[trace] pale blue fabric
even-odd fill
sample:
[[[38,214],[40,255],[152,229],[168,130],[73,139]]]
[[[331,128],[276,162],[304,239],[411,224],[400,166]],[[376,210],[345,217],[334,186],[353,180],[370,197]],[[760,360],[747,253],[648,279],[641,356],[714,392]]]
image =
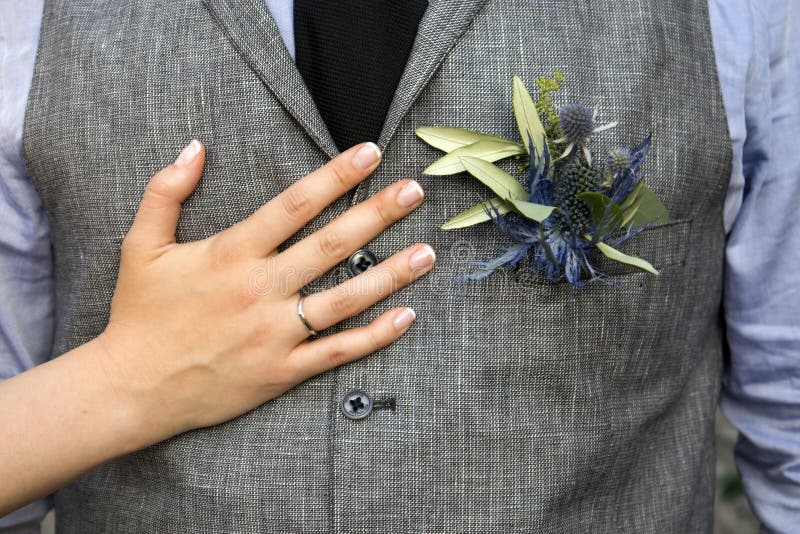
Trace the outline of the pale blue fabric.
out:
[[[800,225],[794,211],[800,207],[800,157],[793,149],[794,140],[800,139],[800,70],[797,53],[800,37],[797,27],[798,7],[793,0],[709,0],[718,69],[733,143],[734,165],[724,211],[725,227],[728,232],[725,311],[732,362],[723,382],[722,409],[743,434],[736,455],[751,504],[767,529],[791,533],[800,522],[800,329],[798,321],[800,286]],[[53,287],[49,235],[45,213],[26,173],[21,154],[23,116],[35,58],[42,0],[0,0],[0,235],[0,379],[7,378],[46,360],[49,356],[53,322]],[[291,53],[294,58],[293,1],[265,0]],[[28,532],[48,508],[45,500],[0,519],[0,528],[18,526],[13,532]]]
[[[26,172],[22,157],[23,114],[32,77],[38,39],[43,0],[0,0],[0,381],[46,360],[50,354],[54,324],[54,285],[48,223],[40,201]],[[38,524],[51,505],[48,499],[31,504],[0,520],[0,531],[24,534],[38,532]]]
[[[267,6],[279,29],[280,34],[292,58],[295,59],[294,25],[293,10],[294,4],[293,0],[266,0]]]
[[[797,146],[800,135],[800,3],[795,0],[712,0],[712,24],[722,87],[736,155],[728,206],[731,212],[741,202],[741,208],[732,223],[727,244],[724,307],[731,361],[724,378],[720,403],[722,411],[741,433],[735,456],[751,505],[767,529],[782,532],[800,532],[800,222],[800,152]]]

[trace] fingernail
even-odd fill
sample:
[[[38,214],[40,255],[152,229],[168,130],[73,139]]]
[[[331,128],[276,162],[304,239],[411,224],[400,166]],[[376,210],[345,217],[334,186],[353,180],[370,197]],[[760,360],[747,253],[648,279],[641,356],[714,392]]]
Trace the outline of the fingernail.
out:
[[[393,322],[394,326],[397,330],[402,330],[406,328],[415,320],[416,316],[415,311],[411,308],[406,308],[395,317]]]
[[[434,250],[429,245],[425,245],[418,250],[414,252],[410,258],[409,263],[412,269],[417,270],[425,268],[431,265],[435,260],[436,256]]]
[[[181,152],[175,161],[177,165],[185,167],[190,165],[192,163],[199,153],[201,148],[201,145],[199,141],[195,139],[190,142]]]
[[[368,169],[381,159],[381,150],[375,143],[369,142],[360,148],[354,155],[354,163],[359,167],[363,169]]]
[[[402,188],[398,194],[397,199],[398,204],[403,207],[411,207],[420,201],[424,196],[424,192],[420,184],[415,181],[411,181]]]

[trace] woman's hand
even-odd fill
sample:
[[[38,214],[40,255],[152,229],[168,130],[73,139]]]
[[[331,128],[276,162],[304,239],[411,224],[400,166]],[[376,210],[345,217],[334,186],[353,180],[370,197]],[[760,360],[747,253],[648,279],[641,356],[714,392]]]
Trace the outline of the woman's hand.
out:
[[[204,148],[195,140],[168,166],[150,180],[133,224],[123,243],[119,276],[107,329],[96,339],[0,384],[0,516],[47,494],[96,465],[190,429],[223,422],[276,397],[307,378],[370,353],[394,341],[409,329],[415,313],[407,308],[393,308],[365,326],[312,340],[296,312],[302,287],[331,268],[422,202],[422,190],[416,182],[404,179],[354,207],[317,232],[279,253],[275,249],[330,203],[368,176],[379,163],[380,153],[374,144],[357,145],[291,186],[245,220],[208,239],[182,244],[174,242],[181,203],[198,183],[204,161]],[[306,320],[319,331],[358,313],[432,269],[435,256],[429,245],[415,244],[337,287],[308,296],[303,303]]]
[[[280,253],[275,249],[342,194],[366,178],[380,161],[380,150],[372,143],[356,146],[291,186],[247,219],[205,240],[176,245],[175,230],[181,203],[197,184],[205,158],[201,144],[194,140],[174,163],[151,178],[135,219],[123,243],[119,277],[112,303],[110,321],[101,339],[107,353],[104,363],[117,391],[146,412],[151,424],[154,413],[166,437],[188,429],[220,423],[278,396],[309,377],[368,354],[394,341],[409,329],[415,313],[409,308],[391,309],[366,326],[312,340],[296,312],[301,288],[345,259],[389,226],[421,204],[424,192],[415,181],[401,180],[347,211],[325,227]],[[303,306],[306,320],[318,332],[358,313],[432,269],[435,255],[428,245],[416,244],[395,254],[377,266],[336,287],[306,297]]]

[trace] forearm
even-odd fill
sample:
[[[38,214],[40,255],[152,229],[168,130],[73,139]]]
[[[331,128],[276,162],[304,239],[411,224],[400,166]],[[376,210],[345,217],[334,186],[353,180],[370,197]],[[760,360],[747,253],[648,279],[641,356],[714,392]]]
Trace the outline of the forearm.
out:
[[[141,423],[141,412],[125,394],[117,390],[107,375],[103,361],[106,356],[103,345],[96,339],[57,358],[0,384],[0,435],[0,513],[0,517],[27,503],[48,494],[90,469],[117,456],[139,449],[158,439],[151,429]]]

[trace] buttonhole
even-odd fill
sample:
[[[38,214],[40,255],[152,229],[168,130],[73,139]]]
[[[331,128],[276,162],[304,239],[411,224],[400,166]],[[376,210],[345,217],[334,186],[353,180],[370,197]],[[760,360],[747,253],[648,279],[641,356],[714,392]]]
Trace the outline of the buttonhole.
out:
[[[383,400],[374,401],[373,406],[373,410],[387,410],[396,411],[396,398],[388,398]]]

